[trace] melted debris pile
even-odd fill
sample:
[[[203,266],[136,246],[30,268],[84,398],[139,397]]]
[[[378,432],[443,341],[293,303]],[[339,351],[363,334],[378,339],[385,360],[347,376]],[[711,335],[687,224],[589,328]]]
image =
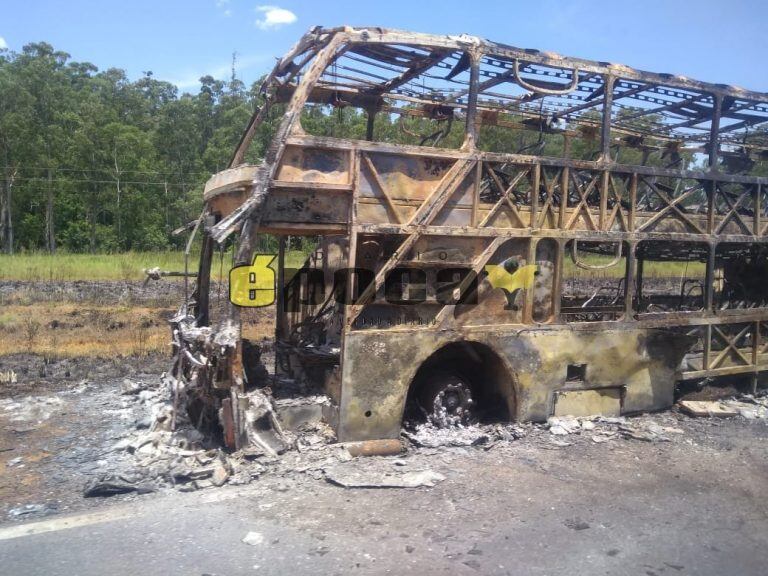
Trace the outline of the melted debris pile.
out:
[[[678,403],[682,411],[692,416],[699,417],[729,417],[740,416],[748,420],[763,419],[768,419],[768,395],[764,394],[760,395],[747,394],[737,398],[715,401],[705,401],[683,400]]]
[[[249,483],[266,473],[286,478],[302,475],[318,480],[324,479],[336,485],[350,488],[365,487],[385,488],[431,486],[445,478],[426,467],[415,468],[392,465],[392,459],[368,459],[364,462],[354,458],[345,445],[337,443],[332,428],[320,422],[303,423],[291,433],[277,426],[278,438],[262,433],[256,425],[248,434],[252,441],[248,447],[232,453],[224,452],[215,441],[196,430],[184,412],[174,407],[173,397],[179,407],[184,403],[177,401],[181,392],[172,380],[164,378],[157,386],[125,381],[122,392],[127,418],[135,418],[140,425],[113,446],[112,452],[118,455],[106,462],[107,470],[86,485],[84,491],[86,497],[109,496],[132,493],[142,494],[163,489],[190,491],[227,484],[240,485]],[[260,392],[250,393],[254,414],[249,419],[255,422],[265,415],[274,413],[273,400]]]
[[[170,379],[164,378],[158,385],[138,384],[125,380],[122,392],[128,414],[137,422],[136,429],[117,443],[112,450],[120,455],[107,460],[108,471],[89,483],[84,490],[84,496],[106,496],[129,493],[144,493],[166,488],[188,491],[231,484],[247,484],[265,474],[274,475],[295,483],[301,476],[348,488],[397,488],[431,486],[444,479],[444,475],[430,469],[430,457],[443,451],[475,449],[490,450],[498,446],[509,447],[516,441],[525,438],[529,443],[553,447],[565,447],[577,442],[605,443],[610,441],[635,440],[650,442],[670,442],[685,432],[679,427],[686,418],[684,404],[678,410],[630,417],[552,417],[544,424],[518,423],[477,424],[439,427],[432,423],[407,423],[402,434],[402,448],[409,453],[371,458],[354,457],[347,445],[337,443],[332,429],[323,423],[315,421],[298,425],[288,432],[278,426],[279,438],[250,444],[247,448],[231,453],[224,452],[216,442],[197,431],[182,410],[175,410],[173,400],[179,393]],[[732,415],[749,419],[767,418],[768,412],[768,394],[719,401]],[[280,403],[258,391],[252,402],[264,414],[280,413]],[[261,438],[254,429],[255,438]]]
[[[417,424],[407,423],[403,435],[414,447],[434,448],[448,446],[458,447],[479,446],[489,449],[497,443],[504,441],[513,441],[525,437],[533,428],[534,424],[520,424],[512,423],[461,425],[450,427],[437,426],[431,422]]]
[[[631,418],[621,417],[604,417],[600,416],[576,418],[571,416],[555,417],[549,417],[547,424],[550,434],[554,436],[567,436],[576,434],[588,437],[595,443],[603,443],[613,439],[621,438],[655,442],[669,442],[671,434],[682,434],[683,430],[674,426],[661,424],[657,421],[666,419],[655,416],[644,415]]]

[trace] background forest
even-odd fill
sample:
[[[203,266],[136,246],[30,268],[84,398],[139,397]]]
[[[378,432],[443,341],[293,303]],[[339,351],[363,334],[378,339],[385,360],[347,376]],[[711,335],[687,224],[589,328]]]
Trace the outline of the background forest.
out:
[[[172,231],[199,216],[203,185],[210,175],[226,167],[252,113],[260,105],[259,80],[249,87],[236,77],[234,61],[228,81],[203,75],[197,93],[181,93],[174,84],[156,79],[149,70],[134,82],[119,68],[100,70],[91,63],[71,61],[70,56],[46,43],[32,43],[18,53],[0,49],[0,249],[7,254],[29,251],[99,253],[174,250],[182,246],[186,235],[174,236]],[[463,121],[439,125],[430,120],[377,114],[374,132],[376,140],[458,148],[464,138]],[[481,129],[479,147],[486,150],[560,156],[563,144],[561,135],[489,126]],[[359,109],[308,106],[301,123],[312,134],[364,139],[367,119]],[[646,158],[634,147],[623,147],[614,154],[621,162],[657,165],[691,165],[691,154],[671,158],[663,151]],[[245,160],[254,161],[261,157],[282,114],[282,106],[273,106],[265,123],[261,125]],[[593,160],[600,149],[597,134],[574,140],[569,156]],[[658,120],[649,115],[643,122]]]
[[[4,252],[42,249],[53,252],[59,249],[75,252],[115,252],[131,250],[161,250],[175,247],[185,239],[173,237],[170,231],[196,217],[201,207],[202,185],[211,174],[225,167],[256,104],[255,86],[247,87],[234,75],[227,81],[202,76],[198,94],[181,94],[173,84],[155,79],[150,71],[134,82],[120,69],[99,70],[90,63],[72,61],[68,55],[45,43],[27,44],[20,53],[0,50],[0,243]],[[259,156],[266,138],[259,135],[250,152]]]

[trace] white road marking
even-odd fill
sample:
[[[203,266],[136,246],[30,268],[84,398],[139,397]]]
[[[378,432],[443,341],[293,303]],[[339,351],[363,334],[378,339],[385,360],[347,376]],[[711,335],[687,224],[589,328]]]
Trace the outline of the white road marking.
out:
[[[107,510],[73,516],[58,518],[36,522],[0,528],[0,541],[40,534],[50,532],[54,532],[84,526],[128,518],[134,515],[128,508],[121,507]]]
[[[70,516],[53,518],[45,520],[0,528],[0,541],[65,530],[85,526],[140,516],[147,512],[147,508],[142,506],[143,502],[138,501],[128,506],[117,506],[104,510]],[[209,492],[205,491],[185,494],[177,493],[168,494],[165,498],[172,498],[180,500],[179,504],[194,505],[196,500],[198,504],[213,504],[264,493],[265,489],[260,486],[251,485],[240,487],[227,487]]]

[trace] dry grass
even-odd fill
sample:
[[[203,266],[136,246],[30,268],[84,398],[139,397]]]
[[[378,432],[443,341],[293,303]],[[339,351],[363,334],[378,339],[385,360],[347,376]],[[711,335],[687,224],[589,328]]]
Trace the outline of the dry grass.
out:
[[[166,319],[173,313],[173,309],[104,306],[63,303],[40,303],[31,305],[4,305],[0,323],[0,356],[19,353],[32,353],[51,358],[74,357],[142,357],[150,354],[168,352],[170,336]]]
[[[29,304],[11,304],[3,306],[0,316],[0,356],[23,353],[37,354],[51,359],[81,357],[102,358],[129,357],[144,357],[151,354],[170,354],[170,328],[167,320],[177,311],[172,308],[160,308],[141,306],[122,306],[74,303],[48,302]],[[246,310],[243,315],[243,335],[256,341],[274,336],[274,309]]]

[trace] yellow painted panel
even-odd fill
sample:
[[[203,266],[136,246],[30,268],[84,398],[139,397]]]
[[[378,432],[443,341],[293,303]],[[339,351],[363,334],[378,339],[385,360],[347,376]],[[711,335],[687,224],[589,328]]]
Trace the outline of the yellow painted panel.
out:
[[[561,391],[556,393],[554,412],[554,416],[564,416],[568,415],[577,417],[598,415],[607,416],[619,416],[621,412],[621,388],[606,388],[604,389]]]

